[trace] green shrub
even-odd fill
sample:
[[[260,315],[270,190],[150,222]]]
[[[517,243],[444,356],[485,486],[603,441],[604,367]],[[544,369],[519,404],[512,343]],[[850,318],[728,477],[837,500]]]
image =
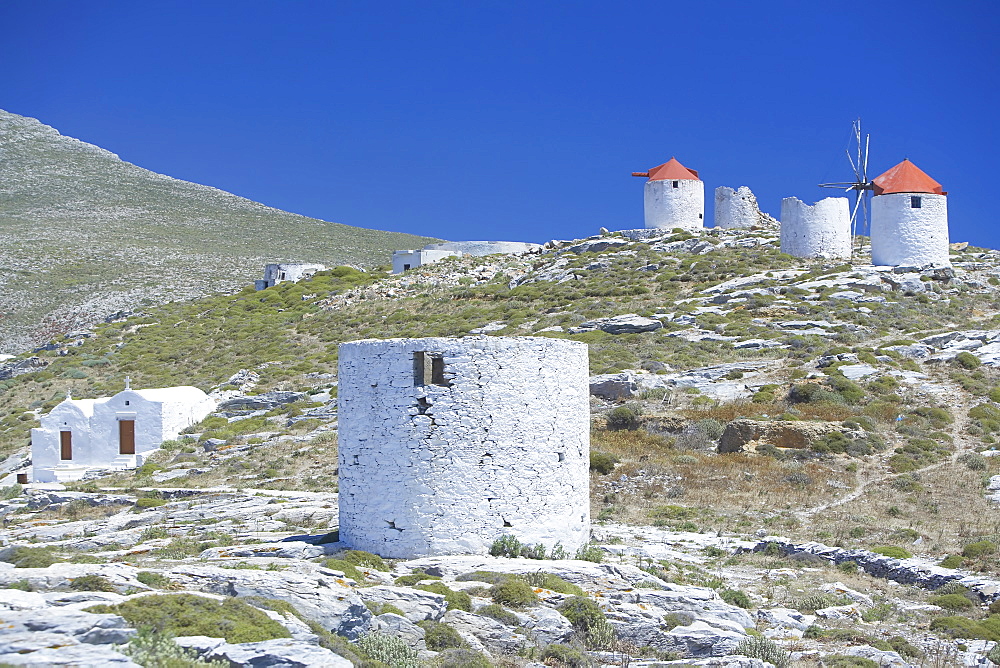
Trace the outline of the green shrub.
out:
[[[724,589],[719,592],[720,597],[727,603],[746,609],[751,608],[751,603],[749,598],[746,593],[738,590],[728,589]]]
[[[981,360],[971,353],[963,351],[957,354],[953,361],[960,367],[969,370],[977,368],[981,365]]]
[[[631,406],[619,406],[608,412],[606,416],[606,424],[608,429],[613,431],[638,429],[640,423],[639,416],[641,412],[637,407]]]
[[[952,554],[944,558],[938,565],[945,568],[956,569],[962,566],[963,560],[960,555]]]
[[[401,616],[405,616],[404,612],[399,608],[393,604],[374,601],[365,601],[365,606],[372,614],[376,616],[384,614],[396,614]]]
[[[346,577],[351,579],[360,584],[366,580],[365,575],[357,569],[356,565],[341,559],[329,558],[322,562],[323,567],[330,569],[343,572]]]
[[[541,656],[543,660],[553,659],[558,662],[556,665],[566,666],[570,668],[580,668],[591,665],[587,656],[580,650],[571,646],[562,644],[551,644],[542,649]]]
[[[984,471],[987,467],[987,461],[981,454],[974,452],[967,452],[958,456],[957,461],[973,471]]]
[[[519,557],[524,546],[515,536],[509,535],[504,535],[492,542],[489,552],[491,556],[500,557],[515,558]]]
[[[160,573],[151,571],[141,571],[137,573],[136,578],[139,582],[150,587],[162,589],[168,589],[173,587],[174,583],[167,577]]]
[[[590,470],[603,475],[611,474],[619,460],[615,456],[596,450],[591,450],[590,455]]]
[[[46,568],[59,561],[50,548],[46,547],[37,547],[17,546],[8,551],[3,560],[14,565],[15,568]]]
[[[182,647],[176,643],[171,635],[149,628],[143,628],[125,645],[121,647],[120,651],[130,657],[137,665],[159,668],[229,668],[231,664],[225,659],[206,661],[200,659],[195,650]]]
[[[395,636],[374,632],[365,635],[358,639],[357,645],[368,658],[394,668],[420,668],[421,664],[417,651],[409,647],[404,640]]]
[[[16,581],[6,584],[4,588],[11,589],[16,589],[29,592],[34,591],[33,587],[29,581],[25,579]]]
[[[487,659],[484,655],[479,652],[469,649],[458,649],[455,648],[442,651],[439,655],[435,657],[432,664],[434,668],[491,668],[494,664]]]
[[[70,589],[77,591],[93,591],[114,592],[118,590],[108,579],[100,575],[93,574],[89,574],[76,578],[70,580]]]
[[[476,571],[474,572],[466,573],[456,576],[455,580],[464,582],[468,581],[483,582],[493,585],[501,583],[513,577],[511,574],[500,573],[492,571]]]
[[[963,557],[975,559],[986,555],[995,553],[997,550],[997,545],[993,542],[989,540],[983,540],[965,545],[961,553]]]
[[[449,649],[468,649],[468,645],[457,631],[447,624],[429,620],[424,620],[416,624],[425,630],[425,641],[428,649],[434,651],[441,651]]]
[[[942,594],[930,598],[929,603],[951,611],[973,607],[973,602],[968,598],[960,594]]]
[[[544,588],[559,593],[582,596],[586,593],[580,587],[567,581],[560,577],[552,574],[539,571],[516,576],[526,581],[531,586],[537,588]]]
[[[493,602],[510,608],[519,609],[529,607],[537,603],[539,599],[532,587],[522,580],[512,578],[495,585],[489,590]]]
[[[790,664],[790,658],[788,653],[773,641],[763,636],[749,636],[738,644],[731,653],[758,659],[772,664],[777,668],[787,668]]]
[[[922,656],[923,652],[918,648],[901,636],[893,636],[887,641],[894,651],[895,651],[905,658],[916,658]]]
[[[168,501],[164,499],[152,497],[144,497],[136,499],[135,509],[142,510],[165,505]]]
[[[790,606],[800,611],[811,613],[821,609],[846,605],[850,605],[853,601],[849,598],[828,593],[816,593],[804,596],[792,602]]]
[[[596,602],[583,596],[572,596],[561,603],[558,607],[559,612],[570,621],[574,628],[584,636],[587,647],[594,649],[605,649],[611,646],[615,638],[615,631]]]
[[[982,639],[1000,642],[1000,615],[992,615],[987,618],[979,621],[960,616],[946,616],[933,619],[930,624],[930,630],[938,631],[953,638]]]
[[[394,580],[394,584],[398,586],[408,586],[412,587],[422,581],[429,580],[440,580],[441,576],[431,576],[420,571],[398,577]]]
[[[694,616],[689,613],[679,612],[672,612],[664,615],[662,619],[661,625],[664,629],[669,630],[681,626],[686,626],[694,620]]]
[[[895,546],[876,546],[871,549],[872,552],[888,557],[898,559],[905,559],[912,558],[913,555],[907,550],[901,547]]]
[[[200,635],[225,638],[229,643],[254,642],[278,638],[287,638],[291,635],[285,627],[259,610],[236,598],[227,598],[220,601],[190,594],[156,594],[129,600],[116,605],[99,605],[88,608],[89,612],[119,614],[135,628],[148,627],[160,632],[177,636]]]
[[[987,653],[987,657],[992,663],[996,665],[1000,665],[1000,643],[996,643]]]
[[[508,626],[518,626],[520,623],[519,618],[515,614],[496,604],[489,604],[477,610],[476,614],[494,619]]]
[[[602,563],[604,556],[604,551],[598,547],[593,545],[585,545],[580,547],[574,556],[574,559],[588,561],[595,563]]]
[[[448,610],[458,609],[463,611],[470,612],[472,607],[471,598],[467,593],[460,591],[454,591],[441,582],[435,582],[427,585],[416,585],[416,589],[438,594],[445,596]]]
[[[359,550],[349,550],[338,556],[343,560],[356,566],[365,567],[384,572],[388,572],[390,570],[381,557],[372,553]]]

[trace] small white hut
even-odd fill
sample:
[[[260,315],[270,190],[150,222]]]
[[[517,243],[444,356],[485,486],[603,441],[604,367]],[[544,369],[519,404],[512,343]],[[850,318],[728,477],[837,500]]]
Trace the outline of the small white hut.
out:
[[[690,231],[696,231],[704,229],[704,182],[700,179],[697,171],[685,167],[673,157],[668,161],[645,172],[632,172],[633,176],[648,177],[644,190],[644,216],[646,229],[669,229],[679,228]]]
[[[872,264],[887,266],[913,266],[920,267],[928,265],[949,266],[949,236],[946,193],[941,185],[907,159],[904,160],[875,179],[871,225]]]
[[[149,453],[158,449],[163,441],[176,438],[183,429],[200,421],[215,409],[215,402],[199,389],[191,386],[137,390],[132,390],[126,380],[126,389],[109,398],[75,400],[69,397],[40,419],[42,426],[31,431],[32,479],[36,482],[59,482],[77,480],[93,469],[123,470],[138,467]]]
[[[266,265],[263,280],[255,280],[255,287],[258,291],[268,288],[285,281],[298,281],[311,276],[317,272],[325,270],[325,265],[319,264],[297,263],[271,263]]]
[[[852,253],[852,240],[849,202],[847,198],[826,198],[811,206],[794,197],[782,199],[780,230],[780,247],[782,252],[798,257],[808,258],[849,259]]]

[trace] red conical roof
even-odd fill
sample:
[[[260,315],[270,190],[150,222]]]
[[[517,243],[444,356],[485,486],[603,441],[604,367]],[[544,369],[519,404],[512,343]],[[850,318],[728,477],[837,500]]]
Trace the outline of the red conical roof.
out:
[[[669,161],[651,169],[646,172],[633,172],[633,176],[648,176],[649,180],[699,180],[698,171],[684,167],[679,161],[672,157]]]
[[[875,195],[899,193],[921,193],[946,195],[941,185],[907,159],[903,161],[873,180]]]

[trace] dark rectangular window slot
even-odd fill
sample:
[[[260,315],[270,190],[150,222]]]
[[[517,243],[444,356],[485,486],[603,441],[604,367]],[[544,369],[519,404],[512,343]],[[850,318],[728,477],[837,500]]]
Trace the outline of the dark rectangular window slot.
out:
[[[672,187],[674,188],[678,188],[679,186],[679,182],[676,180],[675,179],[672,183]]]
[[[410,269],[412,265],[408,264],[404,264],[403,266],[403,270],[405,271]]]
[[[911,196],[911,208],[922,208],[922,204],[921,197],[917,196]]]
[[[414,386],[434,385],[447,387],[452,385],[445,375],[445,362],[442,354],[422,351],[414,352]]]

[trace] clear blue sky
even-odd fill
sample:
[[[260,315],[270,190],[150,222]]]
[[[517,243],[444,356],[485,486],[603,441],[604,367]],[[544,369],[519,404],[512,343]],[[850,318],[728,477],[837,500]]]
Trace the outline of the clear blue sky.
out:
[[[587,236],[603,226],[613,229],[642,227],[642,180],[628,176],[674,157],[700,172],[706,184],[706,220],[712,221],[712,192],[717,185],[751,186],[765,211],[778,215],[781,198],[793,195],[810,202],[832,194],[815,185],[851,177],[844,153],[853,119],[859,116],[872,136],[872,177],[907,156],[948,189],[952,239],[1000,248],[997,218],[1000,2],[902,2],[521,2],[199,1],[4,0],[0,5],[0,107],[44,122],[153,171],[217,187],[286,210],[352,225],[459,239],[544,240]]]

